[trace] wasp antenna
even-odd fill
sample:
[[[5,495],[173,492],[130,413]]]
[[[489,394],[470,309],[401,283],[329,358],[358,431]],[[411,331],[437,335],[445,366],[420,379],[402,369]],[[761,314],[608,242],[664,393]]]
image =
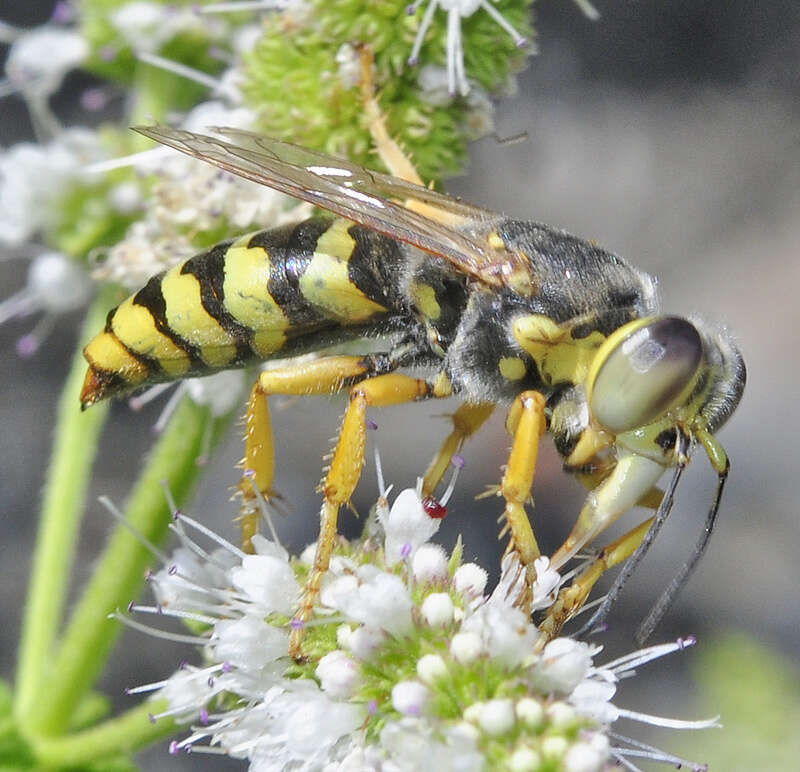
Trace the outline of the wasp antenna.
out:
[[[715,523],[727,477],[727,470],[718,475],[716,494],[714,500],[706,518],[701,536],[692,553],[680,570],[671,581],[640,625],[635,635],[635,642],[641,646],[652,634],[674,602],[680,592],[688,581],[707,548]]]

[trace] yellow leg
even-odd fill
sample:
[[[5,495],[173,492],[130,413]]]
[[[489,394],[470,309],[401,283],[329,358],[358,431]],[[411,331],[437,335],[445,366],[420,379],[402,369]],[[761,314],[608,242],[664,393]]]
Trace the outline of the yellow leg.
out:
[[[271,497],[274,478],[274,445],[267,399],[269,394],[308,395],[334,393],[376,373],[381,368],[387,367],[388,356],[379,354],[365,357],[351,356],[334,356],[290,366],[273,369],[263,372],[251,391],[245,425],[245,456],[243,464],[246,472],[239,485],[241,498],[240,521],[243,548],[249,552],[252,548],[251,539],[258,531],[260,516],[256,488],[266,498]]]
[[[359,479],[363,465],[366,429],[366,408],[372,406],[386,406],[416,401],[428,398],[450,396],[449,390],[438,390],[431,382],[400,374],[391,373],[374,377],[353,387],[350,392],[350,399],[331,464],[322,486],[324,497],[320,515],[320,533],[313,565],[297,614],[293,622],[289,646],[289,654],[297,659],[302,656],[302,642],[304,626],[311,617],[322,579],[328,569],[337,531],[338,509],[349,501]]]
[[[359,50],[361,66],[361,89],[364,112],[367,118],[367,126],[374,142],[377,153],[391,175],[400,179],[424,187],[423,181],[412,162],[389,133],[386,127],[385,117],[374,94],[374,69],[372,52],[368,46],[362,46]],[[441,222],[456,226],[465,222],[466,218],[411,198],[404,202],[405,207]]]
[[[533,562],[541,555],[524,505],[529,498],[537,461],[539,441],[546,428],[544,411],[545,399],[539,392],[525,391],[517,397],[509,413],[507,424],[514,437],[505,474],[501,483],[500,492],[507,501],[502,517],[505,522],[501,535],[509,531],[510,537],[506,552],[515,550],[525,571],[528,591],[521,605],[526,606],[530,603],[532,585],[536,577]]]
[[[619,517],[639,503],[651,504],[661,492],[653,493],[654,486],[665,471],[664,466],[643,456],[627,453],[619,456],[612,470],[588,495],[575,525],[566,540],[551,557],[551,566],[558,570]]]
[[[537,649],[541,649],[548,641],[559,635],[564,624],[575,616],[585,603],[592,589],[602,574],[630,557],[642,541],[655,518],[649,518],[614,542],[604,547],[588,567],[575,578],[569,586],[562,589],[554,604],[549,609],[546,617],[539,626],[542,635],[537,644]]]
[[[371,49],[365,45],[359,49],[359,55],[361,67],[361,80],[360,85],[365,114],[367,118],[367,125],[379,156],[389,171],[391,175],[418,185],[425,185],[409,158],[405,154],[395,140],[389,134],[385,124],[385,118],[375,97],[374,90],[374,61]]]
[[[442,478],[455,454],[459,452],[464,442],[482,426],[492,413],[494,405],[490,403],[472,404],[462,404],[451,417],[453,429],[427,468],[423,482],[423,497],[432,495]]]

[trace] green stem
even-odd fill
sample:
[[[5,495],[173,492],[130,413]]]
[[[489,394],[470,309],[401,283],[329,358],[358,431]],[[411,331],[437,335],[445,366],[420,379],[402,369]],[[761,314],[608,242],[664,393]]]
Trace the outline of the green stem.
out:
[[[137,595],[143,581],[146,569],[154,557],[125,526],[120,525],[114,531],[72,616],[49,670],[50,678],[46,689],[42,689],[30,713],[26,731],[45,736],[58,734],[68,728],[74,709],[101,672],[120,631],[120,623],[108,616],[126,605]],[[201,470],[195,461],[201,452],[208,422],[213,421],[212,442],[217,441],[229,420],[212,418],[207,408],[198,406],[190,400],[184,399],[154,449],[138,480],[126,511],[126,519],[133,528],[157,546],[164,541],[172,516],[161,484],[164,480],[179,506],[185,502]]]
[[[79,408],[79,396],[86,368],[81,348],[77,349],[59,402],[53,448],[44,490],[38,537],[33,556],[30,586],[22,628],[18,659],[15,712],[19,717],[30,710],[40,687],[45,664],[50,657],[57,632],[61,624],[65,599],[75,551],[77,531],[80,525],[91,468],[96,454],[98,438],[108,412],[107,404],[82,414]],[[112,287],[99,292],[89,311],[82,330],[80,341],[85,342],[102,327],[109,307],[113,305],[116,292]]]
[[[117,717],[92,728],[57,738],[38,738],[32,744],[33,751],[40,766],[46,768],[82,768],[91,762],[122,753],[127,755],[136,750],[174,733],[176,726],[173,720],[165,718],[153,723],[149,716],[167,709],[167,700],[148,700]]]

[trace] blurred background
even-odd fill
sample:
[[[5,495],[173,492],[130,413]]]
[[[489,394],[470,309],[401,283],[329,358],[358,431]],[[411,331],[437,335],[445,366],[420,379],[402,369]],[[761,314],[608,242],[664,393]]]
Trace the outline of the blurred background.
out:
[[[794,0],[753,3],[742,0],[597,0],[602,19],[593,24],[566,0],[541,0],[536,6],[539,52],[519,79],[519,93],[498,105],[497,136],[473,144],[468,174],[448,184],[449,190],[494,210],[555,225],[594,240],[658,277],[663,306],[669,312],[698,315],[727,324],[735,333],[748,365],[748,385],[737,413],[719,435],[732,460],[732,470],[714,538],[703,562],[655,637],[658,641],[695,633],[700,648],[655,664],[620,690],[616,705],[689,719],[721,713],[727,729],[690,738],[659,729],[650,739],[660,747],[712,763],[713,770],[796,769],[800,720],[800,558],[800,520],[796,501],[800,295],[800,8]],[[14,342],[32,327],[30,319],[0,325],[0,563],[2,567],[0,649],[3,678],[13,678],[14,655],[57,395],[75,344],[78,316],[59,325],[35,358],[18,359]],[[337,428],[344,404],[336,400],[275,401],[274,422],[280,450],[276,483],[292,514],[279,524],[286,543],[298,549],[315,538],[321,458]],[[680,486],[675,510],[658,541],[622,595],[604,642],[609,659],[631,648],[630,633],[695,544],[714,491],[715,477],[699,452]],[[487,428],[463,450],[466,463],[440,537],[448,548],[461,532],[468,556],[493,566],[500,502],[472,498],[499,478],[508,447],[500,410]],[[163,401],[135,414],[124,404],[115,405],[103,442],[74,580],[79,588],[112,524],[94,501],[102,493],[121,503],[151,438]],[[411,486],[449,427],[439,416],[454,407],[440,404],[389,409],[373,415],[387,479],[399,489]],[[560,460],[547,441],[535,482],[533,520],[543,548],[554,549],[566,535],[585,497],[581,486],[560,471]],[[122,687],[164,677],[185,654],[127,633],[102,684],[123,706]],[[229,496],[242,446],[235,431],[209,464],[213,473],[198,493],[191,514],[235,539]],[[9,96],[0,104],[0,144],[7,146],[32,134],[23,102]],[[52,12],[52,2],[5,0],[1,19],[22,26],[43,23]],[[0,298],[24,286],[27,262],[11,253],[0,261]],[[74,72],[55,101],[56,111],[69,123],[73,98],[92,82]],[[377,497],[373,465],[369,462],[354,503],[363,516]],[[180,763],[156,748],[141,759],[146,769],[178,769]],[[358,524],[345,513],[344,528],[356,533]],[[515,143],[501,141],[524,132],[527,140]],[[635,512],[622,522],[625,529],[635,524]],[[642,738],[639,726],[620,728]]]

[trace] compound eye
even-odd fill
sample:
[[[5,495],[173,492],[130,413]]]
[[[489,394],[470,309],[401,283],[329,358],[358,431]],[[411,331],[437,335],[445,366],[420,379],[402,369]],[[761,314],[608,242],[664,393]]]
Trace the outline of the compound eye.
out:
[[[612,433],[622,433],[648,424],[676,405],[694,378],[703,358],[702,340],[696,328],[687,320],[677,317],[660,317],[636,329],[612,348],[600,365],[593,380],[589,385],[589,407],[594,418]]]

